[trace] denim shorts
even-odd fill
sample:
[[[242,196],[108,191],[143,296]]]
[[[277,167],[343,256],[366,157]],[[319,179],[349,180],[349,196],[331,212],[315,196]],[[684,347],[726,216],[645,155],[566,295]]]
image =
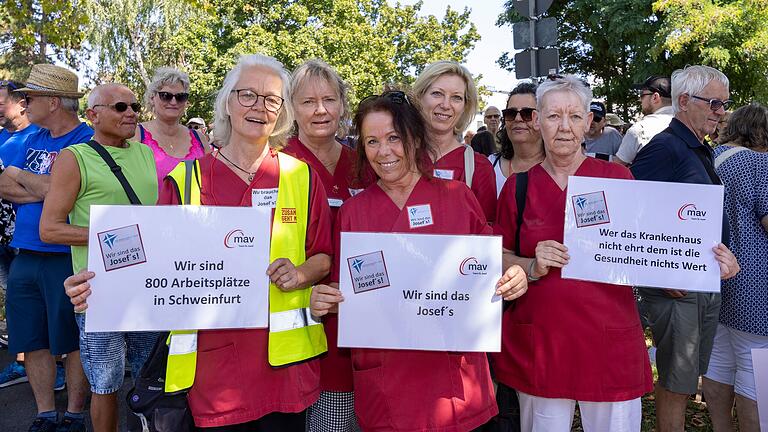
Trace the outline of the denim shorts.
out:
[[[109,394],[117,392],[123,384],[126,357],[131,367],[132,377],[137,377],[140,370],[148,358],[159,335],[159,332],[100,332],[84,333],[86,314],[76,314],[76,318],[80,331],[80,352],[84,373],[90,384],[91,391],[96,394]]]

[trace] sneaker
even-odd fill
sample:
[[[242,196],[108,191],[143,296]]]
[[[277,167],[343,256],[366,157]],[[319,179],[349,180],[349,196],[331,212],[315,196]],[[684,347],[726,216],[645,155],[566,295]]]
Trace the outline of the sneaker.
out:
[[[54,387],[54,391],[59,391],[65,389],[66,385],[65,374],[65,369],[63,365],[56,363],[56,377]]]
[[[56,432],[57,428],[57,423],[47,419],[43,418],[36,418],[28,430],[30,432]]]
[[[16,361],[13,361],[0,372],[0,388],[6,387],[21,383],[28,382],[28,378],[24,367]]]
[[[59,424],[55,430],[55,432],[85,432],[86,430],[85,424],[83,419],[77,419],[65,416]]]

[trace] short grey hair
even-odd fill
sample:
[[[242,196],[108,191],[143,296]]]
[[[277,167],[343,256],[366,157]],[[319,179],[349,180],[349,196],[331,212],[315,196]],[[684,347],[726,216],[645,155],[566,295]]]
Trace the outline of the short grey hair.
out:
[[[65,110],[75,113],[78,113],[79,109],[79,98],[59,97],[61,101],[61,107]]]
[[[679,97],[684,94],[692,95],[698,95],[711,81],[716,80],[729,89],[729,80],[725,74],[714,68],[702,65],[694,65],[679,69],[674,71],[671,76],[671,94],[673,110],[676,115],[680,110],[679,101]]]
[[[127,85],[116,83],[108,83],[100,85],[93,88],[89,94],[87,100],[87,104],[88,108],[92,108],[96,105],[103,103],[102,96],[104,95],[105,91],[119,88],[123,88],[128,89]]]
[[[593,98],[593,93],[589,86],[580,78],[574,75],[565,75],[561,77],[553,79],[548,79],[538,85],[536,91],[537,111],[541,112],[543,107],[544,98],[547,93],[555,91],[566,91],[571,92],[577,95],[581,101],[586,113],[590,113],[590,104]]]
[[[238,81],[244,69],[259,67],[269,69],[281,78],[282,86],[281,96],[283,100],[283,104],[278,114],[275,128],[270,136],[269,143],[270,147],[280,149],[285,143],[287,135],[292,126],[294,117],[292,104],[290,99],[291,91],[291,79],[290,75],[279,61],[272,57],[259,54],[241,56],[238,62],[227,74],[217,95],[214,107],[214,139],[224,147],[228,144],[231,134],[231,122],[228,110],[228,103],[230,95]]]
[[[465,104],[464,111],[459,118],[454,129],[454,135],[463,134],[463,132],[471,123],[476,114],[478,105],[478,95],[476,86],[473,77],[467,68],[454,61],[445,60],[441,60],[430,64],[421,72],[412,87],[412,91],[416,98],[420,100],[432,84],[443,75],[455,75],[461,78],[465,84]]]
[[[155,110],[152,100],[153,96],[163,87],[167,85],[179,84],[183,87],[185,92],[188,92],[190,87],[190,80],[187,74],[174,68],[168,67],[160,67],[155,72],[151,82],[147,88],[144,97],[145,106],[151,111]]]
[[[342,108],[340,115],[340,123],[338,126],[337,135],[346,135],[348,130],[348,124],[350,123],[351,115],[349,104],[349,93],[351,88],[332,67],[325,62],[319,59],[311,59],[306,61],[295,69],[292,74],[291,95],[291,102],[293,102],[296,92],[310,78],[320,78],[326,81],[329,85],[335,89],[340,101]]]

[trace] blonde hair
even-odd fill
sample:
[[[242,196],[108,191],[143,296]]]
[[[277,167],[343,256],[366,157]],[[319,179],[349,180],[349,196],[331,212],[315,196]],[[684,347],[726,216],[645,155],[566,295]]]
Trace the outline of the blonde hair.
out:
[[[161,67],[156,70],[150,83],[144,95],[144,99],[145,105],[150,111],[154,111],[154,105],[152,101],[153,97],[163,86],[177,84],[181,84],[185,92],[188,92],[190,87],[190,80],[187,74],[171,67]]]
[[[350,123],[351,115],[349,104],[349,92],[351,88],[332,67],[325,62],[319,59],[310,59],[299,66],[292,72],[291,95],[290,99],[292,103],[298,89],[304,85],[309,78],[318,78],[322,79],[335,89],[340,101],[342,109],[340,116],[340,123],[337,130],[337,136],[345,136],[348,132],[348,124]]]
[[[476,113],[478,105],[478,95],[474,80],[471,74],[465,67],[454,61],[445,60],[441,60],[430,64],[426,67],[418,77],[412,88],[413,93],[416,98],[420,100],[429,88],[439,78],[444,75],[454,75],[459,77],[465,82],[465,107],[454,128],[454,134],[461,134],[470,124]]]

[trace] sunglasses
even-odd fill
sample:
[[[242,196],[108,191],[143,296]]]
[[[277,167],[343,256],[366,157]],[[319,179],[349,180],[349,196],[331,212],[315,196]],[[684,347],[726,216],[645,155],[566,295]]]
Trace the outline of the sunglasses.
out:
[[[500,115],[496,114],[493,114],[489,115],[485,115],[485,118],[492,119],[499,119],[500,117]]]
[[[532,120],[532,114],[537,109],[533,108],[528,107],[519,109],[513,108],[507,108],[502,110],[502,114],[505,121],[514,121],[517,117],[519,113],[521,120],[528,122]]]
[[[192,124],[194,125],[190,125],[190,129],[191,128],[195,130],[198,130],[204,127],[204,126],[196,124]]]
[[[706,102],[709,104],[710,110],[714,112],[720,110],[718,109],[722,108],[727,111],[733,103],[733,101],[729,99],[724,101],[719,99],[709,99],[693,95],[690,95],[692,98]]]
[[[119,113],[125,112],[129,107],[136,113],[140,112],[141,108],[141,104],[136,102],[128,104],[124,102],[118,102],[111,105],[103,104],[99,104],[93,105],[93,108],[97,107],[102,106],[108,107]]]
[[[175,98],[178,103],[185,103],[189,97],[189,93],[184,92],[178,93],[173,93],[161,91],[156,93],[160,99],[165,102],[171,102],[171,100]]]
[[[231,92],[237,94],[237,99],[241,106],[248,108],[252,107],[258,103],[259,98],[264,99],[264,106],[266,110],[275,113],[279,111],[284,102],[284,98],[274,95],[261,95],[249,89],[238,89]]]

